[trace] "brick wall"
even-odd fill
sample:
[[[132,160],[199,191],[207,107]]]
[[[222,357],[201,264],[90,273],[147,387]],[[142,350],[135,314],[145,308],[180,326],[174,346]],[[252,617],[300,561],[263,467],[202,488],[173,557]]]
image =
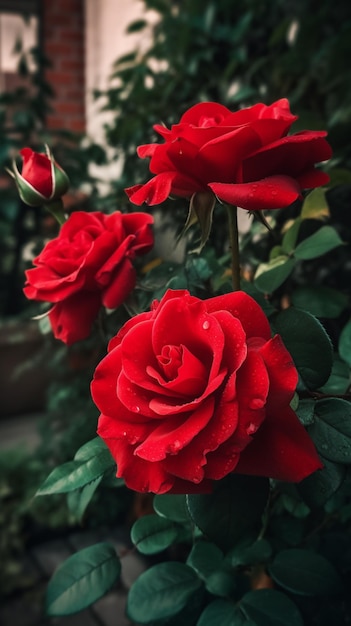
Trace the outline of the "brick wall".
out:
[[[84,132],[86,128],[85,113],[85,60],[84,37],[85,32],[84,17],[84,0],[42,0],[42,24],[43,50],[51,65],[46,71],[46,78],[56,94],[51,103],[53,111],[47,118],[47,127],[51,129],[64,129],[76,132]]]

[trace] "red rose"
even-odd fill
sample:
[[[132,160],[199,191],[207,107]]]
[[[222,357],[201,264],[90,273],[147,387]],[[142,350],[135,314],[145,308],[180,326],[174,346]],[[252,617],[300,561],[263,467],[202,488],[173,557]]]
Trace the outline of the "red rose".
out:
[[[50,321],[55,337],[69,344],[85,338],[89,335],[91,327],[101,305],[111,309],[118,307],[135,286],[136,276],[132,261],[135,256],[148,252],[153,247],[152,217],[145,213],[135,213],[124,215],[118,212],[108,215],[98,212],[87,213],[76,211],[63,225],[58,236],[47,244],[41,253],[33,262],[37,267],[26,271],[27,282],[23,291],[28,298],[55,303],[49,314]]]
[[[289,404],[294,393],[298,377],[290,355],[277,334],[272,340],[267,318],[254,300],[243,292],[236,292],[202,301],[186,292],[169,290],[159,303],[155,302],[150,312],[143,313],[129,320],[110,343],[108,354],[97,367],[92,385],[92,396],[100,411],[98,434],[104,439],[117,463],[117,476],[124,478],[128,487],[138,491],[185,493],[199,493],[209,491],[213,480],[218,480],[232,472],[262,476],[291,481],[299,481],[321,467],[314,445]]]
[[[20,153],[23,158],[22,172],[20,174],[15,163],[13,171],[9,173],[14,177],[21,199],[30,206],[40,206],[54,201],[62,197],[69,187],[69,180],[66,174],[58,164],[54,160],[49,150],[47,155],[35,152],[31,149],[27,147],[21,150]]]
[[[316,163],[329,159],[331,155],[331,149],[325,138],[326,131],[303,131],[287,137],[290,127],[297,118],[290,113],[288,100],[282,99],[269,106],[259,104],[233,113],[223,105],[210,102],[201,103],[190,108],[170,130],[160,125],[153,127],[166,141],[162,144],[149,144],[138,147],[138,155],[142,158],[151,157],[150,171],[157,175],[144,185],[138,185],[125,189],[131,201],[139,206],[144,202],[150,205],[159,204],[171,195],[189,197],[199,192],[212,192],[222,201],[250,210],[275,209],[287,206],[301,196],[302,189],[314,188],[324,184],[330,179],[327,175],[314,167]]]

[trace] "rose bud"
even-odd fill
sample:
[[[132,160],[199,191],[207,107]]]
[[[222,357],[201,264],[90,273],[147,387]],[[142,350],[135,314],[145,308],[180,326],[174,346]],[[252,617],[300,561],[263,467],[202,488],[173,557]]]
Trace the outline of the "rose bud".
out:
[[[20,152],[23,159],[22,171],[20,173],[14,160],[13,171],[9,171],[10,175],[14,178],[21,198],[26,204],[33,207],[47,205],[60,199],[67,192],[69,185],[69,181],[68,177],[62,168],[55,162],[49,149],[47,148],[47,154],[38,153],[25,146]]]

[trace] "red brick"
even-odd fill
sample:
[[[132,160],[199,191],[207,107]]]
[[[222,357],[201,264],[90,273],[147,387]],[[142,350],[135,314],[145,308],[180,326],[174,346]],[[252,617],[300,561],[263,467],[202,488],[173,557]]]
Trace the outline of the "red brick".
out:
[[[72,15],[76,13],[83,16],[83,0],[57,0],[54,2],[51,0],[44,0],[43,5],[44,14],[57,15],[64,14],[68,15]]]
[[[84,114],[84,107],[81,103],[71,102],[57,102],[55,106],[55,111],[62,114],[69,114],[73,116],[77,114],[80,115]]]
[[[72,131],[75,132],[80,133],[84,133],[86,129],[85,120],[83,117],[81,120],[72,120],[67,124],[67,128]]]
[[[77,132],[83,132],[85,128],[84,57],[84,0],[42,0],[43,8],[43,45],[44,53],[51,64],[45,75],[47,80],[54,89],[55,97],[52,102],[53,113],[47,119],[48,128],[57,129],[65,128]]]
[[[73,61],[75,60],[58,59],[58,63],[57,64],[58,70],[64,72],[68,72],[76,75],[83,74],[84,72],[84,65],[83,60]]]
[[[62,72],[58,71],[48,70],[46,73],[46,78],[52,85],[56,90],[57,93],[57,87],[60,85],[69,85],[73,83],[74,79],[70,73],[66,72]]]
[[[85,100],[85,96],[83,86],[83,81],[81,81],[82,83],[82,88],[80,89],[70,89],[68,86],[63,89],[62,90],[62,95],[63,99],[73,101],[77,101],[82,102]]]

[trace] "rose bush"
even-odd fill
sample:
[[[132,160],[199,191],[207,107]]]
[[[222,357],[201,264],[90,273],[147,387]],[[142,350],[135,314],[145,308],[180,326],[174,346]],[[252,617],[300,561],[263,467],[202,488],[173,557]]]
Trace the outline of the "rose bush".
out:
[[[268,106],[261,103],[234,113],[221,104],[210,102],[200,103],[190,108],[170,130],[160,124],[153,127],[165,140],[163,144],[149,144],[138,147],[138,155],[142,158],[151,157],[150,170],[156,176],[144,185],[136,185],[125,190],[131,201],[138,205],[145,203],[152,205],[161,203],[171,195],[186,197],[205,192],[218,197],[221,201],[250,210],[285,208],[300,197],[303,189],[311,189],[324,184],[330,179],[314,165],[330,158],[332,150],[325,138],[326,131],[304,131],[288,135],[291,126],[297,117],[291,114],[288,99],[281,99]]]
[[[15,163],[13,171],[11,174],[14,178],[21,198],[25,203],[31,206],[40,206],[46,203],[52,202],[62,197],[68,189],[69,185],[69,179],[64,171],[54,160],[49,150],[47,155],[35,152],[31,148],[25,147],[19,152],[23,159],[22,172],[19,172]]]
[[[120,305],[136,285],[136,273],[132,263],[135,256],[148,252],[153,247],[152,217],[144,213],[121,214],[119,211],[107,216],[99,211],[90,213],[78,211],[71,215],[63,225],[57,237],[46,244],[45,248],[33,262],[36,267],[26,271],[26,282],[24,290],[26,298],[55,303],[48,315],[55,337],[69,344],[85,338],[90,334],[92,324],[101,306],[113,309]]]
[[[108,354],[97,367],[92,385],[92,396],[101,413],[97,433],[104,439],[117,463],[117,476],[125,478],[127,486],[138,491],[185,493],[201,493],[211,489],[211,481],[220,479],[232,472],[264,476],[290,481],[299,481],[321,467],[314,445],[289,404],[296,388],[298,376],[290,355],[278,335],[272,338],[268,321],[262,310],[254,300],[243,292],[235,292],[203,301],[184,291],[168,290],[160,302],[154,302],[151,311],[142,313],[129,320],[110,342]]]

